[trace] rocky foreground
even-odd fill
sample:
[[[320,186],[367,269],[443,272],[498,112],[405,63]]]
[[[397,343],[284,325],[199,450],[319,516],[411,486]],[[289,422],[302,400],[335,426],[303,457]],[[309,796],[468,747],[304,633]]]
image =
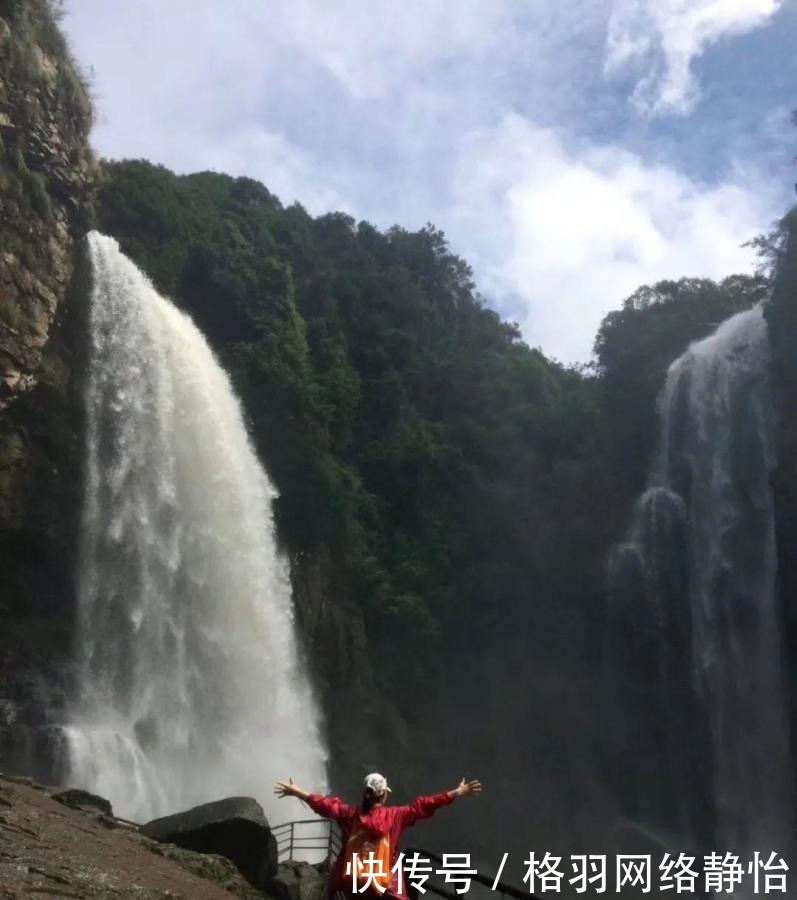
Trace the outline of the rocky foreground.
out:
[[[113,898],[211,900],[229,900],[234,897],[251,900],[273,897],[277,900],[305,900],[320,895],[323,879],[316,869],[303,862],[280,866],[268,892],[250,885],[232,861],[218,854],[196,852],[149,838],[136,826],[115,817],[108,803],[87,793],[45,787],[29,779],[0,775],[0,900],[32,900],[61,897],[103,900]]]

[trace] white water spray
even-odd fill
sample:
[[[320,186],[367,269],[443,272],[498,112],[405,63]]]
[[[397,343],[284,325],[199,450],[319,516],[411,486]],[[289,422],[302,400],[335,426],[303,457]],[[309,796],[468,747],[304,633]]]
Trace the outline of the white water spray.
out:
[[[668,740],[659,769],[663,782],[684,806],[702,804],[709,809],[710,835],[703,834],[719,852],[732,851],[751,861],[754,852],[790,854],[794,850],[791,763],[776,577],[777,565],[771,475],[774,466],[773,411],[768,332],[762,308],[758,306],[727,319],[710,337],[695,343],[670,366],[661,400],[661,436],[657,460],[625,543],[612,556],[612,581],[625,588],[626,635],[643,636],[633,667],[639,671],[639,658],[653,662],[646,689],[650,716],[665,722]],[[711,782],[694,790],[697,775]],[[653,813],[643,800],[637,814]],[[733,896],[747,897],[746,887]]]
[[[275,493],[252,448],[230,383],[195,324],[158,293],[112,239],[93,232],[87,237],[94,282],[91,294],[91,353],[87,391],[86,479],[80,578],[78,668],[81,696],[75,700],[66,733],[72,782],[109,798],[118,814],[140,821],[228,795],[252,795],[269,808],[273,780],[289,775],[322,791],[326,785],[326,761],[318,711],[298,656],[287,564],[277,552],[271,506]]]
[[[774,466],[772,389],[769,376],[770,348],[763,308],[759,305],[724,322],[713,335],[697,343],[670,367],[663,397],[661,455],[654,479],[684,497],[689,511],[689,587],[693,633],[692,672],[696,691],[704,700],[710,727],[717,845],[752,857],[753,851],[792,851],[792,781],[776,582],[777,558],[770,477]]]

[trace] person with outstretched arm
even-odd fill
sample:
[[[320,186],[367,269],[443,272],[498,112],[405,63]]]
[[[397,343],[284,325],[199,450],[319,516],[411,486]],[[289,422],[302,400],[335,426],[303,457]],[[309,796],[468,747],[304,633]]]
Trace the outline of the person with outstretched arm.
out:
[[[364,780],[363,798],[359,805],[347,804],[339,798],[305,791],[290,779],[287,783],[277,782],[273,788],[278,797],[294,796],[306,802],[315,813],[338,823],[341,831],[342,846],[340,854],[331,866],[327,894],[330,898],[339,891],[348,896],[386,897],[407,900],[406,885],[399,885],[398,871],[392,871],[399,856],[399,841],[403,830],[419,820],[432,816],[438,808],[449,805],[457,798],[478,795],[482,789],[480,781],[463,779],[456,788],[430,795],[419,796],[407,805],[386,806],[387,795],[391,790],[382,774],[370,773]]]

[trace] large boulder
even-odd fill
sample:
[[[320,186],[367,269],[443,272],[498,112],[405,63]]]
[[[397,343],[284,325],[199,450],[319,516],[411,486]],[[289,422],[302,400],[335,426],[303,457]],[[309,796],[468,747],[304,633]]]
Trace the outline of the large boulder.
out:
[[[145,836],[163,843],[171,843],[188,850],[221,855],[232,861],[249,883],[260,889],[277,873],[277,845],[262,808],[256,800],[246,797],[232,797],[198,806],[183,812],[153,820],[140,827]]]
[[[108,817],[113,817],[112,804],[106,799],[82,789],[71,788],[53,794],[52,798],[58,802],[75,809],[95,808]]]

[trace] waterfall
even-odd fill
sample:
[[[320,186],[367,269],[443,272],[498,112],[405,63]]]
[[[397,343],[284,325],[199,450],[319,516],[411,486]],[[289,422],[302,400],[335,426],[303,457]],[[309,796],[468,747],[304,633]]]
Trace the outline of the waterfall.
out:
[[[65,731],[72,782],[109,798],[118,814],[140,821],[229,795],[251,795],[269,807],[274,779],[289,776],[323,791],[326,784],[326,758],[318,712],[298,655],[287,564],[277,551],[271,508],[275,493],[248,439],[240,405],[226,376],[194,323],[158,293],[112,239],[93,232],[87,238],[92,271],[90,325],[91,343],[86,394],[87,424],[85,494],[81,542],[77,660],[80,690]]]
[[[702,842],[752,858],[753,851],[789,853],[792,848],[792,779],[776,580],[776,552],[770,475],[773,468],[773,405],[769,374],[769,339],[761,305],[727,319],[711,336],[694,344],[670,366],[661,399],[661,431],[659,449],[647,489],[637,505],[633,523],[625,542],[614,550],[611,560],[613,656],[627,655],[621,668],[636,673],[648,703],[647,713],[669,737],[656,764],[669,792],[694,805],[696,783],[702,779],[710,823]],[[681,832],[701,816],[670,808],[665,824]]]

